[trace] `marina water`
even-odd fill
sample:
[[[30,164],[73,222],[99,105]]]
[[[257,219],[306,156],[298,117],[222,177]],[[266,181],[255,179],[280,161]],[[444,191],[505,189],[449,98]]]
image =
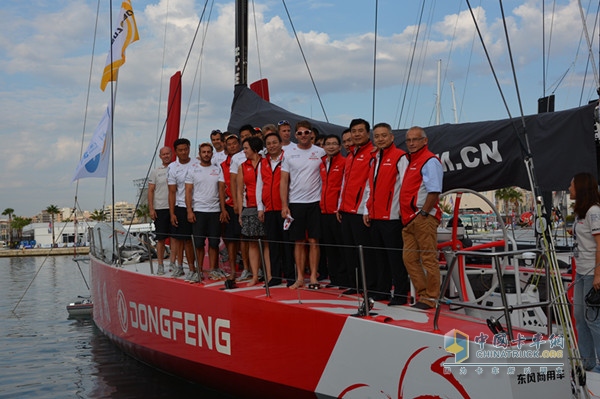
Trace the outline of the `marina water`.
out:
[[[224,395],[164,374],[130,358],[113,345],[94,325],[91,319],[85,320],[68,319],[66,305],[81,295],[89,295],[84,277],[88,279],[88,262],[80,262],[83,277],[71,256],[35,257],[0,258],[0,399],[14,398],[174,398],[233,399]],[[13,311],[22,296],[21,303]]]

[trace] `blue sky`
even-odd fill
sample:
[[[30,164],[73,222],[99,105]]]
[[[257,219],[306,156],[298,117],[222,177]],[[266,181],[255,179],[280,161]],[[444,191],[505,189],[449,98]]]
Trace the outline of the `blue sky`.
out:
[[[92,60],[97,1],[81,0],[28,1],[4,0],[0,6],[0,91],[0,139],[0,210],[13,207],[16,215],[31,216],[51,204],[61,207],[73,207],[76,185],[70,181],[80,156],[85,121],[84,148],[87,144],[110,96],[98,89],[108,47],[108,0],[101,1],[95,53]],[[387,121],[395,127],[434,125],[438,59],[442,70],[441,123],[454,123],[454,113],[450,82],[454,83],[459,123],[506,118],[506,113],[478,39],[474,35],[474,25],[465,0],[425,1],[410,81],[407,71],[422,5],[422,1],[379,0],[375,122]],[[128,48],[126,64],[120,70],[115,120],[116,201],[134,201],[136,190],[131,181],[145,177],[164,118],[169,76],[183,67],[204,3],[199,0],[132,0],[141,39]],[[330,122],[345,125],[355,116],[372,120],[374,1],[356,0],[286,0],[287,5]],[[582,86],[588,58],[577,1],[546,1],[546,90],[543,83],[542,22],[542,1],[507,1],[503,2],[525,115],[537,112],[537,98],[556,90],[556,110],[575,107],[596,97],[590,71],[586,86]],[[212,3],[208,28],[203,24],[183,77],[182,135],[197,143],[207,140],[210,130],[226,128],[233,90],[233,1],[215,1],[207,6],[206,20]],[[318,119],[325,119],[306,70],[281,0],[258,0],[250,4],[249,31],[249,81],[265,77],[270,81],[271,101],[294,112]],[[497,2],[471,0],[513,116],[520,116]],[[82,179],[78,188],[79,205],[88,211],[107,203],[103,179]],[[85,118],[90,65],[92,65],[90,97]],[[588,17],[588,30],[594,29],[594,14]],[[115,16],[121,2],[113,1]],[[594,43],[596,63],[598,59],[598,44]],[[589,34],[597,42],[598,33]],[[591,1],[582,0],[585,9]]]

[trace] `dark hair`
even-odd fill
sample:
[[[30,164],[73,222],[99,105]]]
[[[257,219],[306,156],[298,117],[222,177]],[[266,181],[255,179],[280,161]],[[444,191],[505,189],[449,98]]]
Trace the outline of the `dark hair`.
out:
[[[239,130],[239,133],[246,130],[250,131],[253,135],[254,133],[254,128],[253,126],[249,124],[244,124],[246,125],[241,126]]]
[[[349,128],[348,128],[344,130],[341,135],[343,136],[343,135],[347,133],[351,133],[351,129]]]
[[[214,136],[218,135],[220,136],[220,140],[223,141],[224,139],[224,133],[217,129],[218,130],[213,130],[210,135],[211,139]]]
[[[186,145],[189,147],[191,144],[189,140],[185,138],[179,138],[175,140],[173,144],[173,148],[175,149],[180,145]]]
[[[377,129],[378,128],[385,128],[391,132],[392,131],[392,127],[388,123],[382,122],[380,122],[373,126],[373,130]]]
[[[369,122],[361,118],[357,118],[352,120],[349,127],[350,129],[355,126],[357,125],[364,124],[365,128],[366,128],[367,132],[370,132],[370,126]]]
[[[579,219],[584,219],[588,210],[594,205],[600,204],[600,195],[598,191],[598,183],[595,177],[589,173],[578,173],[573,177],[573,181],[575,190],[575,198],[574,211]]]
[[[268,137],[274,136],[279,140],[277,141],[282,142],[282,140],[279,134],[280,133],[272,132],[270,133],[266,134],[264,138],[265,144]]]
[[[327,140],[332,138],[337,140],[338,144],[342,145],[341,144],[341,140],[340,137],[334,134],[331,134],[324,136],[324,140],[323,142],[324,144]]]
[[[252,136],[243,140],[242,144],[246,142],[248,142],[248,143],[250,147],[254,152],[259,153],[263,148],[263,142],[261,138],[256,136]]]

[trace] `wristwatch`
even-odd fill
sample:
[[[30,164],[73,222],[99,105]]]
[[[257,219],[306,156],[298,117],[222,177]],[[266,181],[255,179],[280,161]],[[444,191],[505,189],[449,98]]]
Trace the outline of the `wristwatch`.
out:
[[[428,217],[429,215],[429,213],[423,210],[420,210],[419,214],[423,216]]]

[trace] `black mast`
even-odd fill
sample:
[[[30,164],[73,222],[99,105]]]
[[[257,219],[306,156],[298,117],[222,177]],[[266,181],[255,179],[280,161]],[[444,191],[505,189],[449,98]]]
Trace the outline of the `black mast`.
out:
[[[235,31],[235,84],[236,86],[240,85],[247,86],[247,74],[248,52],[248,37],[247,33],[248,29],[248,0],[236,0]]]

